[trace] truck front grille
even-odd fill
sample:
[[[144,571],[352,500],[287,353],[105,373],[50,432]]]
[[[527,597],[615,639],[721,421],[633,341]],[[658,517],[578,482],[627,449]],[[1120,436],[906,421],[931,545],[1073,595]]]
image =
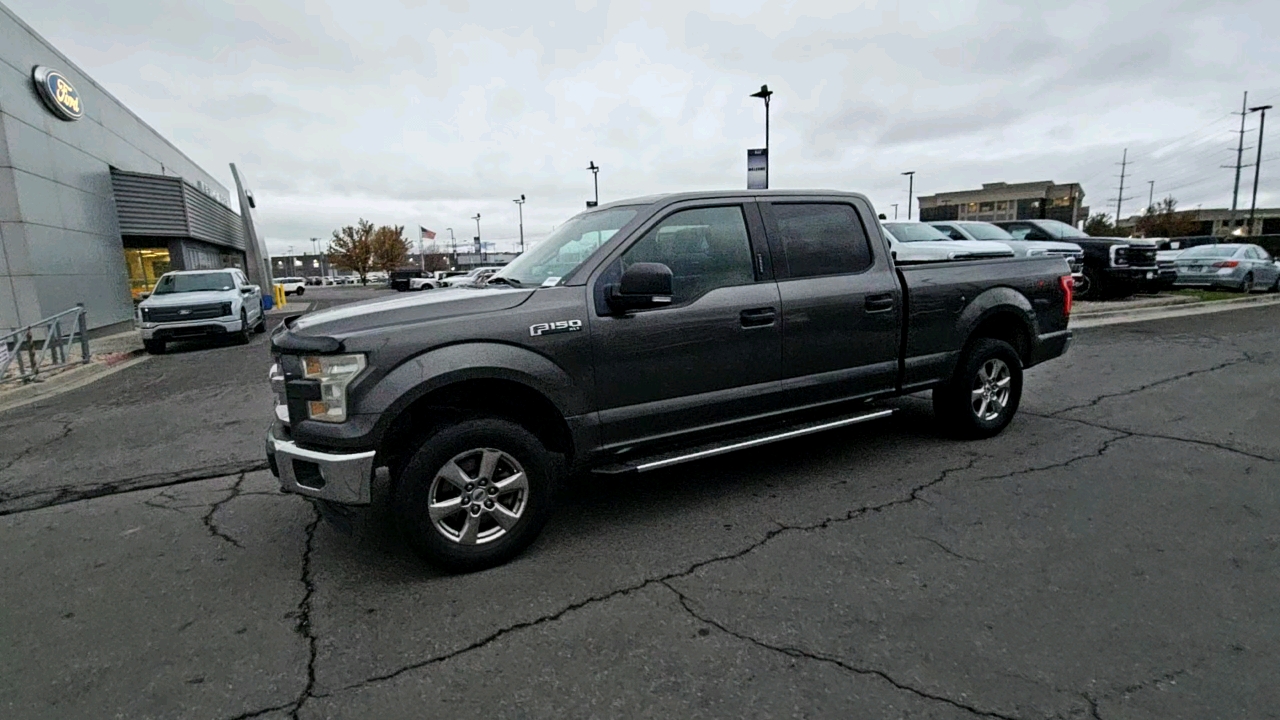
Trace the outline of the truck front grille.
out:
[[[1157,264],[1157,251],[1155,247],[1130,246],[1128,252],[1128,262],[1131,267],[1142,268],[1155,267]]]
[[[144,319],[153,322],[180,322],[213,319],[222,317],[230,314],[230,303],[167,307],[144,308]]]

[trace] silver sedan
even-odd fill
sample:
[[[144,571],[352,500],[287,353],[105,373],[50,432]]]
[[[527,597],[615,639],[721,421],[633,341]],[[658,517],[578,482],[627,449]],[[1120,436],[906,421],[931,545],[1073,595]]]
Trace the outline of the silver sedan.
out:
[[[1175,259],[1177,270],[1176,285],[1186,287],[1223,287],[1247,293],[1255,290],[1280,291],[1280,269],[1270,255],[1261,247],[1251,244],[1228,243],[1193,247],[1181,252]]]

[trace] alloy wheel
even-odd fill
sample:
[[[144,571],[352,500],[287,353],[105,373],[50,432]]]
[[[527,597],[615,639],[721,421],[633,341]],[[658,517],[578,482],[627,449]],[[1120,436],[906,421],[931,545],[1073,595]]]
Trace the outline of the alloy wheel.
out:
[[[501,538],[519,522],[527,506],[529,492],[528,479],[521,464],[508,453],[492,448],[476,448],[456,455],[439,469],[428,492],[428,512],[433,526],[444,538],[461,545],[474,545],[488,543]]]
[[[988,422],[996,420],[1008,404],[1011,390],[1011,371],[1003,360],[992,357],[982,364],[974,378],[971,393],[971,405],[974,412],[981,421]]]

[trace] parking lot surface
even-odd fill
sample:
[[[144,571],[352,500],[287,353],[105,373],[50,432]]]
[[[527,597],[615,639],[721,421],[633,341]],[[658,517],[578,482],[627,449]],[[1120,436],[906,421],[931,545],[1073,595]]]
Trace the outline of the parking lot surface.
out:
[[[1021,413],[1003,435],[970,444],[940,438],[926,396],[902,398],[892,419],[683,466],[628,482],[576,479],[563,489],[560,509],[534,548],[507,566],[466,576],[439,575],[403,549],[382,512],[351,537],[332,530],[303,499],[280,494],[262,459],[262,433],[270,416],[265,337],[246,347],[183,347],[94,384],[0,416],[0,715],[17,718],[550,717],[1268,718],[1280,716],[1280,524],[1280,334],[1280,307],[1081,330],[1067,358],[1028,371]],[[381,293],[358,288],[308,288],[312,309]]]

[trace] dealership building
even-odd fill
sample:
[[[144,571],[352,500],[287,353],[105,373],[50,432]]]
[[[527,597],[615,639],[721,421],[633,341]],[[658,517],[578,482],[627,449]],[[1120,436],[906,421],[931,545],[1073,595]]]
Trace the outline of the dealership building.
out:
[[[129,328],[137,299],[167,270],[244,267],[254,281],[265,285],[265,249],[257,237],[250,214],[233,211],[228,189],[102,88],[5,7],[0,4],[0,330],[24,326],[83,303],[91,329],[101,333]],[[240,208],[253,206],[252,196],[238,189]]]

